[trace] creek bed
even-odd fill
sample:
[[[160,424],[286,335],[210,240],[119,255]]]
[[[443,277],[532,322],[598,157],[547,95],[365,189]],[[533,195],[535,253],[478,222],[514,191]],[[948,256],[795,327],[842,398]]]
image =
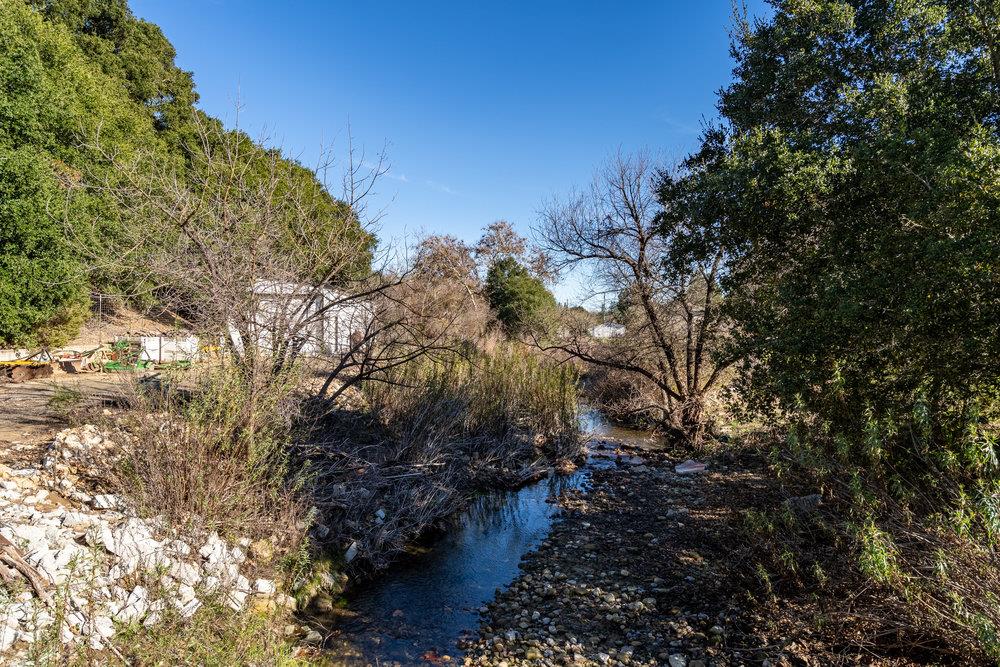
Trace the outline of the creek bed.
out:
[[[593,436],[586,465],[569,475],[552,475],[514,491],[496,491],[482,494],[456,520],[451,530],[419,552],[407,557],[350,592],[346,611],[330,622],[338,637],[330,646],[332,657],[346,664],[417,664],[440,661],[446,655],[456,660],[463,654],[459,646],[464,638],[475,633],[479,622],[479,609],[517,577],[522,556],[539,545],[549,533],[560,509],[552,501],[565,490],[585,488],[591,469],[615,463],[615,458],[599,439],[604,438],[639,446],[649,442],[649,435],[608,426],[596,412],[588,411],[581,417],[583,428]]]

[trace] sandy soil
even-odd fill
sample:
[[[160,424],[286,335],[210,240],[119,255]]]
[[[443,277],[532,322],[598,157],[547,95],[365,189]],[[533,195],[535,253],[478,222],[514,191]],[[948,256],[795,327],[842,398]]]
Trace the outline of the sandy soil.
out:
[[[87,374],[75,375],[57,371],[52,377],[20,383],[0,383],[0,447],[12,444],[45,444],[50,440],[54,432],[66,425],[65,419],[52,405],[52,399],[60,387],[78,391],[83,397],[77,409],[99,409],[103,404],[114,401],[120,394],[123,379],[114,374]]]

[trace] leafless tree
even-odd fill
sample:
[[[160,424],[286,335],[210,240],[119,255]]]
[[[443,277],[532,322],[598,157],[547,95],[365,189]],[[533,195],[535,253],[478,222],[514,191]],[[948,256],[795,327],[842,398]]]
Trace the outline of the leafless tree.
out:
[[[430,235],[420,240],[416,247],[413,271],[408,280],[411,307],[420,314],[420,319],[429,329],[428,334],[433,337],[442,332],[457,344],[475,344],[480,342],[493,320],[489,305],[484,294],[476,262],[471,248],[459,239],[448,235]]]
[[[472,249],[475,258],[479,264],[480,273],[484,276],[498,260],[506,258],[515,259],[535,277],[550,285],[556,278],[556,273],[552,264],[552,259],[544,249],[529,244],[528,239],[517,232],[510,223],[504,220],[497,220],[484,228],[480,238]]]
[[[503,258],[521,258],[527,251],[527,240],[515,231],[512,225],[504,220],[497,220],[486,227],[480,239],[473,248],[475,256],[483,266],[488,267]]]
[[[545,349],[558,350],[596,366],[624,371],[652,384],[660,394],[654,404],[641,407],[659,410],[664,425],[692,443],[701,443],[706,427],[705,401],[729,363],[713,355],[726,328],[720,310],[719,272],[724,255],[720,247],[707,256],[678,264],[673,261],[672,249],[683,230],[664,223],[663,208],[655,187],[661,173],[645,155],[626,156],[618,154],[603,167],[588,190],[544,207],[538,232],[560,269],[583,266],[592,278],[592,296],[609,296],[618,302],[618,316],[626,331],[624,335],[599,340],[571,322],[563,323],[555,340],[536,341]]]
[[[322,149],[315,169],[308,169],[239,131],[227,131],[217,122],[196,114],[194,122],[196,140],[187,148],[188,162],[180,165],[150,149],[128,154],[107,151],[97,135],[87,144],[113,168],[90,176],[81,187],[101,189],[115,201],[125,218],[111,237],[115,239],[110,252],[97,251],[89,239],[110,237],[96,229],[75,239],[81,252],[88,253],[95,269],[128,274],[131,284],[144,285],[157,301],[191,321],[203,335],[220,339],[236,364],[263,384],[295,365],[304,353],[320,351],[327,364],[321,394],[337,396],[346,388],[432,350],[438,341],[429,339],[409,311],[407,278],[412,270],[390,249],[377,247],[375,233],[382,212],[369,207],[379,179],[389,168],[383,152],[371,159],[349,141],[338,196],[332,196],[327,177],[336,165],[331,149]]]

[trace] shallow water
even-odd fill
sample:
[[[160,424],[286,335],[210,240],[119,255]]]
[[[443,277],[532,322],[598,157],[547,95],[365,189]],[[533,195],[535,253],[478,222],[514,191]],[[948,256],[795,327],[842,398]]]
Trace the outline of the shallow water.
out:
[[[559,510],[551,501],[566,489],[584,487],[592,468],[615,464],[612,457],[602,456],[598,442],[588,457],[588,464],[571,475],[553,475],[516,491],[492,492],[480,496],[456,521],[454,527],[420,554],[408,557],[353,591],[348,602],[348,611],[357,616],[340,619],[336,625],[353,647],[364,655],[364,662],[418,664],[426,656],[461,656],[457,644],[463,636],[474,632],[479,622],[479,608],[494,598],[496,589],[506,587],[517,577],[520,558],[546,538]],[[636,444],[647,441],[648,435],[609,426],[596,413],[586,412],[581,419],[583,427],[597,438],[610,437]]]

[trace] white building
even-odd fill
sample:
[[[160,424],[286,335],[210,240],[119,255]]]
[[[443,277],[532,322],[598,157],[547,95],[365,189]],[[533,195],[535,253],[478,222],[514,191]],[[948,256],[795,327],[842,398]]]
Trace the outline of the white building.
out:
[[[363,337],[371,321],[371,310],[366,303],[346,300],[344,294],[328,287],[318,288],[313,285],[261,280],[256,283],[253,291],[255,310],[252,325],[259,348],[270,349],[274,339],[284,339],[301,344],[301,353],[307,355],[336,354],[348,351],[353,341]],[[238,349],[242,347],[241,335],[230,325],[230,335]]]
[[[157,364],[184,361],[196,361],[199,357],[199,340],[197,336],[139,336],[139,342],[141,350],[139,356],[140,360],[152,362]]]
[[[606,322],[593,327],[590,331],[591,336],[595,338],[602,339],[612,338],[621,336],[625,334],[625,329],[624,325],[611,322]]]

